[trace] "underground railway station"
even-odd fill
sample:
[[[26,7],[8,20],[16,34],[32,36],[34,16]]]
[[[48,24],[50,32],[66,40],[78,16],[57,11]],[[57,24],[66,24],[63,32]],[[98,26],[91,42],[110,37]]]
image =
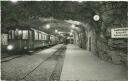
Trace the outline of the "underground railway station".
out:
[[[127,21],[128,15],[128,2],[122,1],[92,1],[40,1],[30,1],[8,0],[6,1],[2,0],[1,3],[1,80],[14,81],[74,81],[106,81],[126,81],[128,76],[127,74],[128,72],[127,64],[128,64],[127,58],[128,40],[128,19]]]

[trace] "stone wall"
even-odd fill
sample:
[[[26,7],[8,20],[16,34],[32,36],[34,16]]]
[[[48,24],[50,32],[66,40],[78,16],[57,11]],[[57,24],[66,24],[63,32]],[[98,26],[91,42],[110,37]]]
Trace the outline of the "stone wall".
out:
[[[90,50],[94,54],[100,58],[106,61],[108,61],[115,64],[123,64],[125,63],[126,65],[127,59],[126,60],[127,54],[127,39],[115,39],[111,38],[111,28],[116,28],[127,27],[126,20],[127,22],[127,20],[126,3],[124,2],[119,3],[115,2],[116,3],[112,2],[105,2],[107,3],[102,3],[105,5],[101,5],[100,9],[98,9],[102,11],[100,12],[99,12],[101,20],[97,22],[93,22],[96,24],[88,23],[87,27],[85,27],[89,29],[86,29],[85,33],[86,39],[83,41],[81,41],[81,45],[79,45],[83,48],[82,44],[86,43],[87,50]],[[81,36],[79,40],[83,39]],[[87,42],[86,40],[87,38]]]
[[[79,47],[80,45],[79,36],[78,32],[75,31],[73,36],[74,38],[74,44],[78,45]]]
[[[127,27],[126,20],[127,22],[126,9],[126,3],[105,3],[105,4],[101,6],[102,11],[105,9],[107,9],[103,12],[102,12],[101,19],[102,17],[101,26],[102,27],[98,27],[101,29],[99,34],[96,34],[96,42],[95,40],[97,47],[96,45],[97,57],[98,55],[101,59],[109,61],[115,64],[121,64],[126,62],[127,50],[127,45],[126,47],[127,41],[126,39],[119,39],[121,38],[115,39],[111,38],[111,32],[110,32],[112,28],[116,28]]]

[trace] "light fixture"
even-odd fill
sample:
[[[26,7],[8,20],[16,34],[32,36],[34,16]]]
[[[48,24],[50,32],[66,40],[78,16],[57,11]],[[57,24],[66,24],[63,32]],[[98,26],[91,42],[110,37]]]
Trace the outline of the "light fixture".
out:
[[[17,3],[19,1],[17,0],[9,0],[13,3]]]
[[[70,31],[73,32],[73,30]]]
[[[60,34],[61,34],[61,32],[57,32]]]
[[[20,30],[18,32],[20,36],[22,33],[22,31]]]
[[[70,26],[73,28],[75,28],[75,25],[73,24]]]
[[[46,27],[48,30],[50,28],[50,24],[47,24]]]
[[[70,36],[73,35],[71,31],[70,33]]]
[[[79,4],[80,3],[84,2],[82,0],[78,0]]]
[[[58,33],[58,30],[56,28],[55,32]]]
[[[59,34],[62,36],[63,36],[63,34]]]
[[[98,21],[100,18],[100,16],[98,15],[94,15],[93,19],[96,21]]]
[[[12,45],[8,45],[7,48],[8,50],[12,50],[13,48],[13,46]]]

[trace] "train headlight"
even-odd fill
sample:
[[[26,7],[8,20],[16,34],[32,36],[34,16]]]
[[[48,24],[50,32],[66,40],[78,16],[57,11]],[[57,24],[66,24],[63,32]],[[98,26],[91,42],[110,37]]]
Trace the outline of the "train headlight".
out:
[[[13,46],[12,45],[8,45],[7,48],[8,50],[12,50],[13,48]]]

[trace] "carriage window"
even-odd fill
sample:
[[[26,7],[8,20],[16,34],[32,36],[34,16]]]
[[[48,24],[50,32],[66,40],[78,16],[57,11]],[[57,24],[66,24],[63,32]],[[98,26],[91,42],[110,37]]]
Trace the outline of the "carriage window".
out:
[[[9,39],[14,39],[14,34],[15,34],[14,30],[10,30],[9,33]]]
[[[45,35],[45,41],[47,36],[48,35]]]
[[[45,39],[46,41],[48,36],[46,34]]]
[[[12,31],[12,39],[14,39],[14,38],[15,33],[13,29]]]
[[[44,35],[44,40],[46,40],[46,35]]]
[[[42,41],[43,39],[43,33],[42,35]]]
[[[15,39],[21,39],[22,37],[22,30],[20,30],[16,29],[15,32]]]
[[[38,40],[38,33],[39,32],[35,31],[35,40]]]
[[[28,39],[28,30],[23,30],[23,35],[22,39]]]
[[[43,40],[43,34],[41,34],[41,40]]]
[[[44,40],[46,40],[46,35],[44,35]]]
[[[46,34],[45,39],[46,41],[48,36]]]
[[[41,33],[39,33],[39,40],[41,40]]]
[[[38,33],[38,38],[40,41],[40,33]]]
[[[42,34],[42,40],[44,40],[44,34]]]
[[[9,39],[11,39],[12,33],[11,29],[9,32]]]
[[[45,40],[45,37],[44,39],[45,35],[43,33],[43,40]]]
[[[15,37],[18,38],[18,29],[16,29],[15,32]]]
[[[32,31],[29,31],[29,35],[30,39],[33,39],[32,35]]]

